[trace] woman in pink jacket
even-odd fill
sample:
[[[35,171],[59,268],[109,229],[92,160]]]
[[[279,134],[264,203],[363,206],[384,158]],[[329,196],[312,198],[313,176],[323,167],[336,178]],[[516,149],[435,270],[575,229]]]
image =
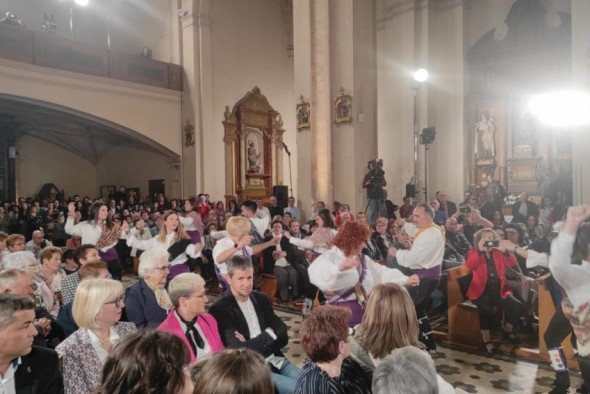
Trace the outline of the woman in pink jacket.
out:
[[[168,291],[171,300],[174,307],[164,322],[158,328],[158,330],[172,333],[182,339],[190,351],[191,363],[202,357],[224,349],[219,333],[217,323],[213,316],[204,312],[207,301],[205,282],[200,275],[192,273],[184,273],[175,277],[170,281]]]

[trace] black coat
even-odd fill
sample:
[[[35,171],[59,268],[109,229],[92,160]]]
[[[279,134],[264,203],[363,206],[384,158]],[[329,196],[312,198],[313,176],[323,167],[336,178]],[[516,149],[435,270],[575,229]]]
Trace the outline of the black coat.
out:
[[[63,379],[59,367],[59,361],[57,353],[54,350],[33,346],[31,352],[27,355],[21,357],[21,363],[18,367],[15,374],[15,385],[17,394],[60,394],[64,392],[63,383]]]
[[[209,312],[216,320],[218,324],[219,333],[223,343],[228,348],[248,348],[256,351],[266,358],[271,355],[285,357],[280,350],[288,344],[288,329],[285,323],[274,313],[270,299],[263,293],[252,291],[250,295],[250,299],[253,303],[262,333],[254,338],[251,337],[246,319],[243,314],[231,290],[225,293],[221,298],[210,307]],[[247,340],[243,343],[237,339],[235,335],[236,330]],[[271,327],[278,339],[273,339],[271,335],[264,330]]]

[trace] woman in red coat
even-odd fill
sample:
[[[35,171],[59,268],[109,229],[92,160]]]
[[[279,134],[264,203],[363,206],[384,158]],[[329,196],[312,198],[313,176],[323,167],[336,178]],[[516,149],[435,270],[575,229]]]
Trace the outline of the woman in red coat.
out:
[[[506,285],[506,270],[512,269],[517,263],[515,256],[505,248],[505,241],[500,241],[496,233],[490,229],[482,229],[475,234],[474,239],[475,249],[470,251],[465,265],[472,271],[473,276],[466,295],[478,308],[481,330],[486,352],[493,355],[494,347],[490,338],[490,330],[493,325],[493,308],[495,304],[505,311],[506,323],[503,328],[504,339],[514,339],[513,328],[518,322],[523,310],[521,302],[516,299],[508,289]]]

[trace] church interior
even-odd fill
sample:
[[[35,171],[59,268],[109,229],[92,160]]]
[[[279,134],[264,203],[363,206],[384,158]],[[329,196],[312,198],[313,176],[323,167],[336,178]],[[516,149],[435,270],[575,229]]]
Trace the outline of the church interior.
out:
[[[286,207],[288,196],[294,196],[302,224],[314,218],[318,201],[330,209],[336,201],[346,202],[353,214],[366,211],[370,201],[362,184],[370,160],[381,159],[387,198],[399,207],[407,195],[416,203],[431,202],[443,190],[457,204],[483,192],[509,222],[522,192],[539,206],[546,197],[563,206],[584,204],[590,196],[590,183],[582,173],[590,171],[590,123],[586,106],[590,80],[590,1],[571,0],[0,0],[0,202],[24,198],[43,199],[52,187],[66,200],[74,195],[110,199],[123,185],[145,201],[159,194],[180,200],[206,192],[211,201],[229,202],[261,199],[266,206],[274,196]],[[464,304],[459,271],[448,275],[447,314],[432,316],[433,333],[440,346],[432,355],[439,374],[460,393],[538,393],[551,391],[554,374],[542,335],[555,311],[548,290],[540,279],[535,328],[518,347],[504,343],[490,356],[482,348],[477,313]],[[299,342],[300,309],[278,303],[277,312],[289,327],[290,341],[284,353],[300,367],[306,358]],[[582,384],[576,359],[570,344],[564,346],[571,369],[571,393]],[[555,96],[557,91],[581,94],[572,100]],[[553,101],[544,106],[531,104],[552,94]],[[123,282],[132,285],[138,276],[126,276]]]

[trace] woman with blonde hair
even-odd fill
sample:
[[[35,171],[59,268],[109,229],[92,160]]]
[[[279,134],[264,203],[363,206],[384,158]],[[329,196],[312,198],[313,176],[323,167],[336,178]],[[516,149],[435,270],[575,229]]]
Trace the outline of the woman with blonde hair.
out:
[[[272,382],[269,368],[262,356],[258,353],[252,350],[245,348],[240,349],[229,349],[218,353],[205,361],[199,365],[200,370],[195,381],[194,394],[204,393],[211,394],[231,394],[235,393],[246,394],[274,394],[275,392]]]
[[[134,229],[131,230],[127,239],[128,246],[142,250],[156,248],[168,251],[169,255],[170,269],[168,280],[181,273],[190,272],[188,262],[189,258],[198,258],[201,254],[201,243],[193,243],[190,236],[186,232],[180,220],[177,212],[171,211],[166,211],[162,217],[163,221],[158,235],[153,238],[146,240],[138,240]]]
[[[408,346],[424,349],[419,339],[419,326],[414,304],[407,290],[403,287],[394,283],[384,283],[374,287],[369,298],[361,324],[356,327],[356,332],[351,344],[351,352],[353,357],[367,373],[372,374],[381,361],[395,350]],[[440,393],[454,393],[453,387],[437,375],[438,384]]]
[[[124,305],[123,298],[123,287],[120,281],[109,279],[98,279],[90,278],[79,283],[74,300],[72,312],[75,322],[80,328],[56,347],[63,367],[64,386],[65,394],[90,393],[97,389],[100,384],[103,366],[112,347],[119,339],[136,331],[135,324],[126,322],[119,322]]]

